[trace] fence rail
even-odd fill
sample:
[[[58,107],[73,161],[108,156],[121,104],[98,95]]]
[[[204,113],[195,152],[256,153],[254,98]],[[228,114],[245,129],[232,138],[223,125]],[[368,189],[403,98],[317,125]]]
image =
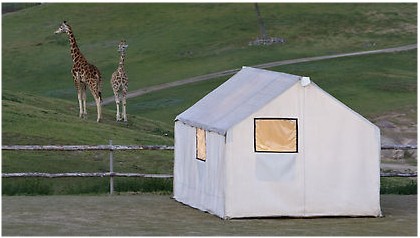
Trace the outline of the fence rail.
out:
[[[110,177],[110,192],[112,195],[114,188],[114,184],[113,177],[133,177],[156,178],[173,178],[173,175],[167,174],[151,174],[129,173],[121,173],[113,171],[113,151],[122,150],[174,150],[174,146],[160,145],[112,145],[111,139],[109,145],[3,145],[1,150],[16,151],[24,150],[25,151],[90,151],[97,150],[95,151],[105,150],[110,151],[109,159],[110,161],[110,172],[98,172],[84,173],[80,172],[58,173],[42,173],[38,172],[14,173],[2,173],[3,178],[34,177],[52,178],[73,177]],[[413,150],[417,149],[417,145],[384,145],[380,148],[383,150]],[[381,177],[417,177],[417,172],[410,173],[388,172],[381,172]]]
[[[160,145],[3,145],[1,150],[22,150],[37,151],[41,150],[52,151],[77,151],[98,150],[107,150],[111,151],[120,150],[174,150],[174,146]],[[384,145],[380,147],[383,150],[416,150],[418,145]]]
[[[381,172],[380,175],[382,177],[417,177],[417,172],[408,173],[394,172]]]
[[[48,173],[32,172],[28,172],[26,173],[3,173],[2,176],[4,178],[28,177],[38,177],[51,178],[74,177],[133,177],[156,178],[173,178],[173,175],[165,174],[148,174],[132,173],[104,172],[84,173],[80,172],[60,173]]]
[[[381,148],[381,150],[415,150],[417,149],[417,145],[382,145]]]
[[[3,145],[1,150],[24,150],[37,151],[41,150],[52,151],[78,151],[99,150],[107,150],[111,151],[120,150],[174,150],[174,146],[160,145]]]
[[[155,178],[173,178],[173,175],[169,174],[145,174],[135,173],[101,172],[85,173],[81,172],[59,173],[51,173],[29,172],[24,172],[20,173],[2,173],[2,178],[8,178],[31,177],[53,178],[76,177],[132,177]],[[417,177],[417,172],[408,173],[394,172],[381,172],[380,175],[382,177]]]

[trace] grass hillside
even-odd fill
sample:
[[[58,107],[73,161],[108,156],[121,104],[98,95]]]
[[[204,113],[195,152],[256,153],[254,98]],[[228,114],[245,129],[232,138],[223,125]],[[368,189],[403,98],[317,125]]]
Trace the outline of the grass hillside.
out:
[[[88,120],[79,119],[77,97],[70,72],[72,64],[67,36],[52,34],[63,20],[67,20],[73,28],[78,44],[87,59],[101,70],[103,77],[103,97],[112,96],[109,80],[118,63],[117,43],[126,38],[128,45],[126,60],[130,90],[224,70],[280,60],[400,46],[417,42],[417,3],[327,4],[260,3],[259,7],[270,37],[283,37],[287,43],[268,46],[251,46],[247,44],[260,35],[253,3],[182,4],[178,3],[46,3],[2,15],[2,144],[107,144],[110,138],[114,144],[173,144],[173,118],[225,81],[228,77],[177,87],[148,94],[128,100],[129,124],[115,123],[115,104],[104,106],[104,122],[96,123],[96,107],[88,106]],[[344,58],[277,67],[272,70],[307,76],[328,92],[365,116],[370,117],[397,110],[416,109],[417,93],[417,51]],[[2,172],[87,172],[108,171],[107,152],[52,152],[2,152]],[[103,178],[84,178],[80,179],[2,179],[3,194],[64,194],[106,192],[108,180]],[[173,152],[146,151],[116,153],[116,171],[142,173],[173,173]],[[117,191],[136,191],[171,190],[170,181],[155,181],[136,179],[118,179],[116,183]],[[14,8],[28,7],[13,3]],[[88,92],[88,101],[93,100]]]
[[[112,96],[109,80],[118,63],[117,45],[120,39],[125,38],[129,45],[127,53],[126,66],[130,80],[130,89],[172,81],[207,73],[277,60],[381,48],[415,43],[417,34],[416,19],[417,15],[416,4],[271,4],[260,4],[260,9],[270,36],[285,38],[287,43],[269,46],[249,46],[248,42],[258,37],[259,31],[253,3],[233,4],[162,4],[128,3],[124,4],[110,3],[105,4],[87,3],[48,3],[2,16],[3,47],[2,51],[3,67],[3,88],[15,91],[28,91],[35,94],[73,100],[75,96],[70,72],[71,64],[68,41],[66,35],[53,35],[60,22],[67,20],[72,26],[80,48],[90,62],[94,63],[102,72],[104,83],[104,96]]]
[[[417,53],[415,49],[411,51],[389,54],[370,55],[296,64],[277,67],[271,70],[298,75],[310,76],[316,84],[360,114],[371,119],[377,116],[390,111],[405,111],[410,108],[416,110],[417,104]],[[128,110],[129,114],[140,115],[156,120],[160,120],[167,123],[171,123],[174,117],[186,109],[225,81],[227,77],[164,90],[130,99]],[[112,109],[115,105],[107,105],[106,108]]]
[[[108,140],[112,139],[114,144],[173,144],[172,126],[170,125],[138,116],[131,115],[128,124],[114,122],[115,115],[114,111],[108,110],[104,110],[104,121],[101,123],[96,123],[96,107],[88,107],[88,120],[78,119],[78,103],[70,102],[65,100],[23,93],[12,93],[7,90],[3,90],[2,101],[2,130],[3,144],[108,144]]]
[[[417,39],[417,4],[359,4],[299,4],[285,3],[259,4],[269,36],[286,38],[286,43],[268,46],[249,46],[248,42],[258,37],[259,31],[253,3],[188,4],[106,3],[48,3],[30,7],[20,11],[4,14],[2,18],[2,89],[10,94],[23,92],[53,100],[42,105],[46,111],[58,98],[68,101],[72,108],[64,113],[77,121],[77,98],[70,73],[71,63],[67,35],[53,35],[60,22],[67,20],[72,26],[79,46],[89,61],[99,67],[103,76],[103,97],[112,96],[109,80],[118,63],[117,45],[120,39],[125,38],[129,45],[126,61],[130,90],[212,72],[277,60],[381,48],[415,43]],[[358,85],[364,80],[352,81],[353,73],[371,71],[370,75],[359,73],[367,81],[372,82],[371,78],[385,78],[390,75],[376,72],[384,68],[397,69],[393,62],[404,62],[397,64],[407,70],[414,70],[410,63],[417,56],[413,55],[409,58],[398,58],[394,61],[387,55],[385,63],[379,55],[365,65],[363,57],[350,60],[343,59],[278,68],[282,71],[310,76],[328,91],[333,87],[334,95],[341,99],[341,89],[336,81],[344,79],[355,93],[365,85]],[[171,128],[175,116],[222,82],[227,78],[186,86],[148,95],[128,102],[129,114],[141,117],[151,115],[151,119],[166,122]],[[12,124],[3,123],[3,132],[13,131],[13,126],[18,124],[22,131],[31,131],[27,123],[18,119]],[[12,134],[3,133],[3,141],[18,143]],[[111,122],[115,116],[110,112],[104,116],[106,121]],[[83,127],[90,127],[97,128],[95,123],[84,123]],[[94,117],[95,108],[89,108],[90,119]],[[96,143],[109,139],[99,135]],[[34,143],[40,140],[26,140],[21,143]],[[359,102],[350,106],[358,108],[363,104]],[[394,72],[394,84],[400,82]],[[116,107],[112,104],[106,107],[111,111]],[[4,110],[4,117],[8,118],[9,110]],[[86,138],[86,134],[80,133],[80,138]],[[135,140],[125,139],[133,144]],[[88,100],[93,100],[88,92]],[[331,61],[335,67],[328,66]],[[344,102],[350,101],[343,96]],[[360,91],[364,95],[370,92]],[[406,61],[411,66],[404,66]],[[410,80],[409,87],[414,86]],[[84,130],[73,130],[78,133]]]
[[[87,144],[91,145],[106,144],[112,139],[113,144],[123,145],[130,144],[156,144],[173,145],[173,129],[170,125],[139,116],[129,115],[129,123],[115,123],[114,118],[114,111],[104,110],[104,122],[97,124],[96,120],[95,107],[87,108],[92,114],[86,121],[77,117],[78,111],[77,104],[66,100],[41,96],[25,93],[12,93],[7,90],[2,91],[2,144],[35,144],[46,145],[50,144],[79,145]],[[72,172],[109,172],[109,151],[74,152],[28,151],[2,151],[2,173],[21,172],[44,172],[49,173]],[[27,178],[9,179],[3,178],[2,183],[3,194],[11,195],[20,194],[41,194],[46,195],[57,194],[106,193],[108,189],[109,178],[63,178],[57,179]],[[119,172],[171,174],[173,166],[173,158],[172,151],[116,151],[114,155],[114,171]],[[142,191],[146,192],[159,191],[170,191],[172,187],[171,180],[147,179],[131,179],[115,178],[116,192],[133,191]]]

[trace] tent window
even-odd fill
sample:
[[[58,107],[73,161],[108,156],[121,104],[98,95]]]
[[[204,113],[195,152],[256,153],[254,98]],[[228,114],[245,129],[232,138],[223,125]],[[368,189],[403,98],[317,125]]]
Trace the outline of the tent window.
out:
[[[255,152],[267,152],[290,153],[298,153],[298,124],[296,118],[255,118],[254,121],[254,146]]]
[[[200,160],[205,161],[206,159],[206,134],[205,130],[198,128],[196,128],[196,158]]]

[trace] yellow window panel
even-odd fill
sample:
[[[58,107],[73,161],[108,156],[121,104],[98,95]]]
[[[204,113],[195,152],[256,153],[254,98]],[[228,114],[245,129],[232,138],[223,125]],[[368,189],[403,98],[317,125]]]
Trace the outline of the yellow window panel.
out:
[[[205,161],[206,159],[206,134],[205,130],[201,129],[202,128],[197,128],[196,131],[196,158],[200,160]]]
[[[255,145],[255,152],[269,152],[292,153],[297,153],[298,151],[297,145],[298,139],[297,119],[276,119],[260,118],[260,119],[254,119],[255,135],[254,141]]]

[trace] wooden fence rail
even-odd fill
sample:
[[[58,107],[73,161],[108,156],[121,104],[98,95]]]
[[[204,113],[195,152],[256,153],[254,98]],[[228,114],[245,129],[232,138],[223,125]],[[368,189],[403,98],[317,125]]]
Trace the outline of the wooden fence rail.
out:
[[[58,173],[43,173],[37,172],[15,173],[2,173],[3,178],[34,177],[52,178],[73,177],[110,177],[110,194],[112,194],[114,190],[114,177],[133,177],[156,178],[173,178],[173,175],[167,174],[151,174],[129,173],[119,173],[113,171],[113,151],[122,150],[174,150],[174,146],[160,145],[113,145],[111,139],[108,145],[3,145],[1,150],[16,151],[82,151],[105,150],[110,151],[109,159],[110,161],[110,172],[98,172],[84,173],[80,172]],[[384,145],[380,148],[383,150],[416,150],[418,145]],[[388,172],[381,172],[381,177],[417,177],[417,172],[410,173]]]
[[[165,174],[148,174],[132,173],[104,172],[84,173],[80,172],[60,173],[48,173],[32,172],[28,172],[26,173],[3,173],[2,176],[4,178],[28,177],[38,177],[51,178],[74,177],[133,177],[156,178],[173,178],[173,175]]]
[[[74,177],[133,177],[156,178],[173,178],[173,175],[169,174],[145,174],[135,173],[101,172],[86,173],[80,172],[58,173],[51,173],[29,172],[24,172],[20,173],[2,173],[2,178],[8,178],[31,177],[55,178]],[[417,172],[408,173],[394,172],[381,172],[380,175],[382,177],[417,177]]]
[[[41,150],[52,151],[78,151],[99,150],[106,150],[110,151],[123,150],[174,150],[174,146],[160,145],[3,145],[1,150],[22,150],[37,151]]]
[[[381,172],[380,175],[382,177],[417,177],[417,172],[406,173],[396,172]]]
[[[107,150],[111,151],[120,150],[174,150],[174,146],[160,145],[3,145],[1,150],[32,150],[36,151],[40,150],[53,151],[77,151],[98,150]],[[383,150],[416,150],[418,145],[384,145],[380,147]]]
[[[415,150],[417,149],[417,145],[382,145],[381,148],[381,150]]]

